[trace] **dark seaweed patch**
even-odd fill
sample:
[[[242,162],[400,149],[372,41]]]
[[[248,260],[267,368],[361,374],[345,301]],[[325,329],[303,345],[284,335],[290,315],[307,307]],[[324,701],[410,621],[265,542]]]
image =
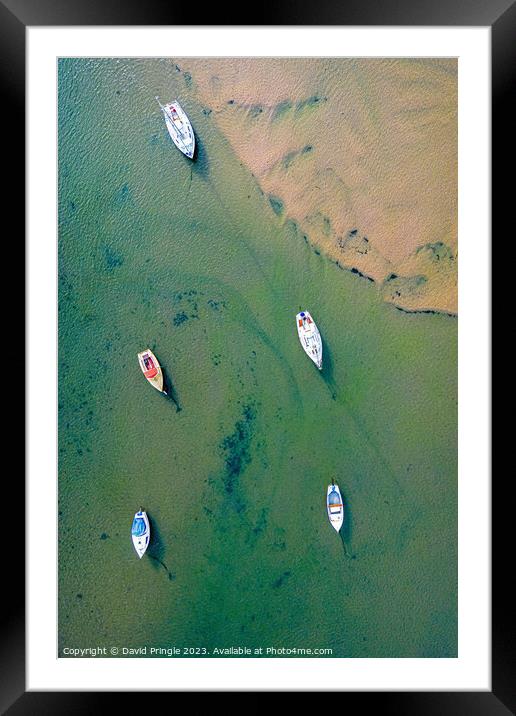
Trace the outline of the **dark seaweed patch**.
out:
[[[265,530],[267,526],[267,509],[263,508],[260,513],[259,517],[255,526],[252,531],[255,536],[260,536]]]
[[[223,310],[226,306],[225,300],[208,299],[205,304],[201,297],[204,292],[199,292],[191,288],[190,290],[178,291],[174,293],[172,303],[175,308],[176,312],[171,319],[174,326],[180,326],[189,319],[200,319],[207,306],[214,311],[219,312]]]
[[[392,278],[392,275],[386,280],[385,284],[388,285],[390,300],[395,300],[398,298],[417,295],[420,290],[426,283],[428,279],[423,275],[417,275],[413,276]]]
[[[298,154],[298,152],[296,151],[293,151],[289,152],[283,157],[282,162],[282,166],[286,169],[290,166]]]
[[[429,243],[417,249],[416,254],[423,252],[427,253],[431,261],[435,262],[444,261],[452,262],[456,258],[451,248],[442,242],[436,242],[434,243]]]
[[[250,107],[249,111],[249,115],[251,118],[255,118],[259,116],[259,115],[263,113],[263,107],[260,105],[255,105]]]
[[[354,267],[350,269],[351,271],[351,273],[355,274],[361,277],[362,278],[364,278],[371,282],[374,282],[374,279],[371,277],[364,274],[357,269],[357,268]]]
[[[225,301],[217,301],[213,299],[208,299],[207,303],[210,308],[215,311],[219,311],[224,308],[226,307],[226,305]]]
[[[122,256],[118,253],[108,246],[104,246],[104,259],[106,270],[110,273],[122,265],[124,260]]]
[[[299,232],[297,223],[292,219],[291,220],[290,218],[285,221],[284,225],[285,229],[287,229],[289,234],[295,238],[296,237],[297,237]]]
[[[279,118],[287,112],[293,106],[291,102],[287,100],[284,100],[276,105],[273,111],[272,116],[273,121]]]
[[[174,316],[173,321],[174,326],[178,327],[188,320],[188,316],[184,311],[180,311]]]
[[[419,314],[442,315],[447,316],[453,318],[458,318],[456,313],[449,312],[430,309],[407,309],[393,303],[395,309],[406,314]]]
[[[319,103],[327,101],[327,97],[320,97],[315,95],[301,101],[296,104],[296,111],[300,111],[308,107],[313,107],[319,104]]]
[[[282,200],[277,197],[273,195],[269,195],[268,198],[271,207],[276,215],[281,215],[283,211],[284,207]]]
[[[281,587],[291,575],[291,571],[285,571],[272,584],[273,588],[277,589]]]
[[[115,203],[120,204],[124,204],[131,200],[131,191],[128,184],[125,182],[115,196]]]
[[[189,289],[191,290],[182,291],[178,291],[173,294],[174,303],[175,302],[179,302],[183,300],[184,299],[188,299],[192,297],[197,295],[199,293],[194,289]]]
[[[296,150],[289,152],[282,158],[281,163],[284,169],[288,169],[295,160],[302,155],[307,153],[306,147],[300,150]],[[311,151],[311,149],[307,151]]]
[[[357,228],[352,230],[348,231],[345,237],[337,237],[337,245],[343,250],[348,249],[352,249],[357,253],[363,255],[367,255],[369,250],[368,246],[369,240],[365,235],[359,236]]]
[[[250,450],[253,433],[253,424],[256,417],[256,413],[255,408],[250,404],[243,406],[242,417],[235,424],[233,432],[222,440],[220,444],[220,448],[224,455],[224,467],[223,480],[225,492],[229,495],[233,494],[237,485],[238,479],[252,459]]]

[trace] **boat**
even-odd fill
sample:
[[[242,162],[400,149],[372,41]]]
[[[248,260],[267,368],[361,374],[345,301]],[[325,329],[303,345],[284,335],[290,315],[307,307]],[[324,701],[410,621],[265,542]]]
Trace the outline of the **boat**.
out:
[[[327,510],[330,523],[338,533],[343,525],[344,515],[344,507],[342,497],[338,486],[332,480],[332,484],[328,486],[327,495]]]
[[[140,559],[143,557],[148,547],[150,540],[150,524],[146,512],[141,509],[134,515],[131,531],[133,545]]]
[[[163,389],[164,381],[164,377],[159,363],[153,352],[149,348],[138,354],[138,358],[141,369],[144,375],[150,384],[165,395],[167,395],[166,391]]]
[[[156,99],[163,113],[166,125],[171,138],[178,149],[192,160],[195,150],[195,137],[191,123],[178,101],[173,101],[162,105],[157,96]]]
[[[323,351],[322,340],[318,329],[312,317],[308,311],[302,311],[296,315],[296,323],[300,342],[305,352],[317,366],[320,371],[322,368],[322,363]]]

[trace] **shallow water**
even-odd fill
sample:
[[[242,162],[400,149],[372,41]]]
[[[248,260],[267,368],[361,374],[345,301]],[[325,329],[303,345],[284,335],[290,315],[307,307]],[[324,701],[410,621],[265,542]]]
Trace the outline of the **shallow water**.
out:
[[[101,646],[138,647],[273,647],[330,648],[334,657],[449,657],[457,654],[457,321],[445,315],[408,315],[382,302],[374,284],[343,270],[314,250],[292,222],[284,222],[225,140],[206,108],[196,102],[171,61],[61,60],[59,76],[59,648]],[[173,147],[153,96],[180,97],[195,129],[199,147],[196,163],[190,162]],[[324,370],[320,374],[299,348],[294,316],[301,307],[311,310],[324,340]],[[142,377],[135,354],[148,346],[155,351],[173,388],[174,401],[157,394]],[[335,477],[347,505],[342,540],[328,524],[325,508],[326,486]],[[150,516],[153,540],[146,556],[139,561],[130,541],[132,515],[142,505]]]

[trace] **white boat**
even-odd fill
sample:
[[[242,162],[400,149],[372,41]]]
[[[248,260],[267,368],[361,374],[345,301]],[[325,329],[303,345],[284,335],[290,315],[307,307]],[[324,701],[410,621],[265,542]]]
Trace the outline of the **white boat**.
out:
[[[317,366],[321,371],[322,367],[322,361],[323,351],[322,340],[318,329],[313,319],[308,311],[302,311],[296,315],[296,323],[300,342],[305,352]]]
[[[157,96],[156,98],[164,116],[165,121],[169,134],[177,148],[188,157],[192,159],[195,151],[195,136],[190,122],[185,112],[177,101],[173,101],[162,105]]]
[[[332,482],[332,484],[328,486],[327,495],[327,510],[330,523],[338,533],[343,525],[344,515],[344,507],[342,497],[338,486]]]
[[[166,395],[167,395],[166,391],[163,389],[164,379],[160,365],[156,357],[148,347],[145,351],[138,353],[138,358],[141,369],[144,375],[150,384],[158,390]]]
[[[133,545],[138,555],[141,559],[146,551],[150,540],[150,524],[146,512],[141,509],[134,515],[131,531]]]

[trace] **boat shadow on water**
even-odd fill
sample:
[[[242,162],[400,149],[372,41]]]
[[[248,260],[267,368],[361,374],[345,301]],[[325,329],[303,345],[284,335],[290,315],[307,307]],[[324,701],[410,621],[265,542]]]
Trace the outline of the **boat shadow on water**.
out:
[[[155,520],[148,514],[148,520],[149,518],[151,538],[147,553],[148,557],[150,558],[155,569],[163,568],[166,572],[169,579],[172,581],[175,577],[164,562],[163,560],[165,555],[165,546]]]
[[[339,533],[342,543],[345,556],[351,559],[356,559],[355,555],[351,552],[350,544],[352,529],[352,513],[347,500],[343,491],[341,491],[345,512],[344,523]]]
[[[174,403],[176,408],[176,412],[180,412],[182,409],[177,392],[164,366],[163,366],[163,387],[167,394],[164,397]]]
[[[334,379],[333,370],[333,364],[332,355],[327,343],[325,343],[323,350],[323,364],[320,373],[329,390],[333,400],[337,400],[337,387]]]
[[[193,159],[191,161],[192,173],[207,181],[209,178],[209,162],[207,153],[204,144],[196,133],[196,141]]]

